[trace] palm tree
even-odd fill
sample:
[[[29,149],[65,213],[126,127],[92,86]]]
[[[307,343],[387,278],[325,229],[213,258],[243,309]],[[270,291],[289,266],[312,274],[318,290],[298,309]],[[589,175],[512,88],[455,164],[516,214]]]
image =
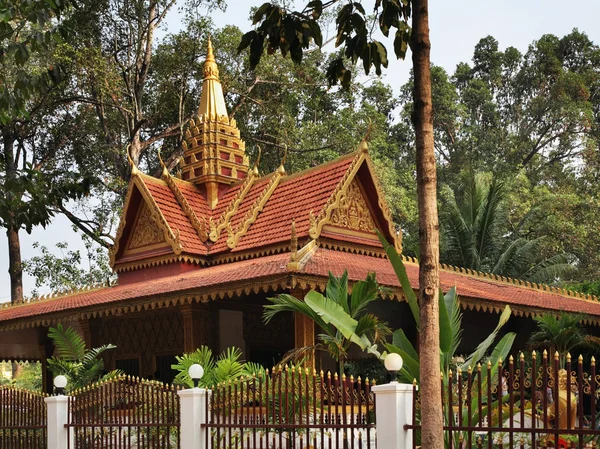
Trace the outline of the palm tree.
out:
[[[566,355],[577,346],[600,347],[600,338],[589,335],[585,327],[582,323],[586,318],[586,315],[581,313],[569,313],[562,311],[558,316],[551,313],[547,313],[534,319],[539,329],[531,335],[529,341],[530,345],[534,348],[544,348],[549,350],[551,356],[558,351],[561,369],[565,367]]]
[[[573,271],[574,267],[570,262],[571,257],[564,253],[544,258],[541,251],[544,237],[529,239],[518,236],[519,228],[512,232],[505,231],[506,212],[504,207],[506,192],[504,184],[494,179],[488,182],[482,174],[471,174],[468,179],[465,186],[458,187],[455,192],[446,187],[441,215],[442,233],[442,244],[441,261],[449,264],[509,277],[527,280],[539,283],[551,283]]]
[[[338,362],[340,375],[344,374],[343,369],[349,348],[353,343],[363,350],[379,356],[377,345],[385,340],[387,336],[391,334],[389,327],[376,316],[366,311],[367,305],[379,297],[380,289],[376,281],[374,273],[369,273],[365,281],[360,281],[355,284],[350,295],[348,289],[348,274],[346,270],[339,279],[331,273],[326,287],[325,296],[313,290],[306,295],[303,301],[291,295],[283,294],[269,300],[272,304],[265,306],[264,320],[267,324],[275,315],[281,312],[291,312],[300,313],[310,318],[324,332],[318,335],[320,343],[310,348],[302,348],[296,353],[304,353],[308,350],[320,349],[325,350]]]
[[[108,380],[122,373],[118,370],[114,370],[104,375],[104,364],[103,360],[100,356],[104,351],[115,348],[116,346],[109,344],[96,348],[86,349],[85,341],[73,328],[69,327],[65,328],[59,323],[56,328],[50,327],[48,336],[52,339],[57,351],[57,355],[48,359],[48,367],[54,376],[63,374],[67,377],[69,390],[73,390],[82,388],[98,380]]]

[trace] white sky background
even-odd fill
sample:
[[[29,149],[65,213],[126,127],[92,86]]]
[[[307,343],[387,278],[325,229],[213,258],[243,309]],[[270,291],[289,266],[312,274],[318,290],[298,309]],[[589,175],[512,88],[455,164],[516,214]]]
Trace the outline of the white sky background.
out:
[[[544,34],[553,34],[562,37],[574,28],[586,33],[594,43],[600,44],[600,27],[597,22],[600,17],[600,0],[580,0],[566,3],[558,0],[453,0],[430,0],[430,21],[431,59],[434,64],[444,67],[451,75],[458,62],[471,62],[474,47],[481,38],[491,35],[499,41],[501,51],[510,45],[525,53],[531,42],[538,39]],[[74,249],[80,249],[84,255],[85,251],[79,235],[71,231],[70,221],[63,217],[59,217],[46,229],[36,228],[31,235],[21,232],[22,259],[28,259],[38,253],[31,245],[37,241],[51,249],[59,241],[68,241]],[[250,30],[249,13],[251,7],[261,5],[265,0],[228,0],[226,13],[216,11],[211,14],[216,25],[220,27],[229,24],[236,25],[244,31]],[[411,64],[409,55],[406,61],[396,61],[390,51],[390,64],[382,79],[397,91],[407,80]],[[8,251],[5,233],[0,234],[0,302],[10,301],[8,267]],[[182,24],[175,8],[167,18],[167,29],[163,32],[177,32]],[[34,279],[24,275],[24,289],[27,296],[34,287]],[[44,293],[48,289],[40,289]],[[303,4],[307,1],[295,3]]]

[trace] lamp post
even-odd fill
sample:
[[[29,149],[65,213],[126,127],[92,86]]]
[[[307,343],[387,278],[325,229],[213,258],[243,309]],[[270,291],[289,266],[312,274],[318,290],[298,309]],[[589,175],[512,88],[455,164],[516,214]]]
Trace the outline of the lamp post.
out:
[[[59,375],[54,378],[54,386],[56,391],[56,395],[64,395],[65,391],[65,388],[68,382],[67,377],[63,375]]]
[[[403,365],[403,359],[399,354],[395,353],[389,353],[386,357],[384,361],[385,368],[389,371],[392,378],[391,383],[397,383],[397,374],[401,369]]]
[[[193,382],[194,386],[194,388],[197,388],[200,380],[203,376],[204,372],[204,370],[202,366],[198,364],[194,364],[189,367],[188,372],[189,375]]]

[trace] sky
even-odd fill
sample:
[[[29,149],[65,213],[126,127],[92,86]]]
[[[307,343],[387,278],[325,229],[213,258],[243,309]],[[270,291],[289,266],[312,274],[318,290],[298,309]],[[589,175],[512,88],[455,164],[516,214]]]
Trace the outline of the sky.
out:
[[[586,33],[595,44],[600,44],[600,28],[597,23],[600,13],[600,0],[579,0],[572,3],[556,0],[505,0],[501,1],[479,0],[429,0],[430,20],[431,62],[444,68],[451,74],[459,62],[471,62],[474,47],[481,38],[490,35],[497,39],[502,50],[511,45],[524,53],[532,42],[545,34],[553,34],[562,37],[574,28]],[[70,222],[65,217],[58,217],[47,229],[35,228],[31,235],[21,232],[22,259],[27,259],[40,253],[31,246],[36,241],[52,249],[57,242],[67,241],[71,249],[79,249],[84,253],[80,237],[71,230]],[[264,0],[225,0],[228,6],[226,12],[217,11],[210,14],[218,27],[230,24],[236,25],[244,31],[252,29],[248,19],[250,8],[262,4]],[[390,65],[381,78],[398,92],[408,78],[410,65],[410,55],[406,61],[390,60]],[[0,302],[10,300],[7,241],[3,234],[0,238]],[[182,24],[177,10],[173,9],[169,14],[166,27],[161,33],[177,32]],[[24,275],[24,288],[26,296],[34,287],[34,279]],[[44,294],[48,289],[40,288]],[[365,0],[364,5],[372,4]]]

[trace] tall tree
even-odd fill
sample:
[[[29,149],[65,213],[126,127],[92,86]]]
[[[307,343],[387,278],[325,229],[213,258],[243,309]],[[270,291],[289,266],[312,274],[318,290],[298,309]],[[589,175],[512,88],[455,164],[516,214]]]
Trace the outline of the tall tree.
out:
[[[386,0],[375,0],[374,5],[374,17],[384,35],[388,36],[390,29],[395,28],[394,49],[398,57],[404,57],[409,42],[413,53],[414,91],[414,111],[412,119],[415,133],[420,246],[419,293],[421,324],[419,335],[419,343],[421,354],[421,394],[425,401],[422,405],[422,442],[424,447],[438,449],[443,447],[443,423],[440,403],[441,388],[438,376],[440,371],[439,352],[438,294],[439,282],[439,229],[437,213],[436,170],[433,124],[430,61],[430,49],[427,0],[416,0],[401,2]],[[240,50],[250,47],[250,58],[252,66],[257,66],[265,49],[270,53],[280,50],[285,57],[288,53],[295,62],[301,62],[305,50],[314,41],[318,46],[322,46],[322,36],[318,20],[324,10],[342,2],[334,0],[326,2],[316,0],[308,3],[302,11],[289,11],[277,5],[265,3],[254,14],[256,29],[244,34],[240,44]],[[354,64],[360,59],[367,74],[373,65],[377,74],[381,73],[381,67],[387,67],[387,50],[381,42],[373,39],[367,25],[368,19],[363,6],[358,2],[349,2],[340,7],[336,22],[337,28],[336,46],[344,45],[344,55]],[[328,71],[330,82],[349,86],[351,73],[341,57],[331,60]],[[408,22],[412,12],[412,32]]]

